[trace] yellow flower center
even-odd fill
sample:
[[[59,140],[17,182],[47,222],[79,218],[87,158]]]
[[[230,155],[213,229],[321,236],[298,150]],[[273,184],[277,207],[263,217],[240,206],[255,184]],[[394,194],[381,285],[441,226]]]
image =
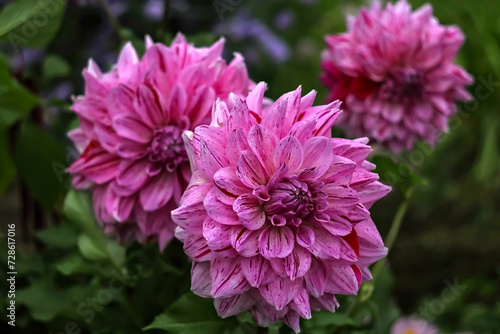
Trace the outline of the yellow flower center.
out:
[[[406,329],[401,333],[404,334],[417,334],[416,331],[410,328]]]

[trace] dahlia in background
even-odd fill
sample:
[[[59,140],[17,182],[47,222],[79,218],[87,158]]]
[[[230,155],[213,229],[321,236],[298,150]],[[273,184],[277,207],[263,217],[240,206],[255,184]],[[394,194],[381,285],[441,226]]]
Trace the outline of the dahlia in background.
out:
[[[339,121],[350,136],[367,136],[385,145],[395,152],[412,148],[416,140],[422,139],[434,145],[440,133],[448,131],[448,120],[456,111],[456,100],[469,101],[472,96],[463,88],[474,80],[466,71],[452,63],[465,38],[459,28],[454,26],[442,26],[432,14],[432,6],[426,5],[413,13],[407,1],[403,0],[395,4],[388,4],[384,10],[377,1],[370,10],[363,8],[358,16],[348,18],[348,31],[338,35],[330,35],[326,37],[327,48],[322,55],[322,67],[324,71],[320,79],[330,91],[328,101],[339,99],[343,101],[345,111]]]
[[[424,320],[416,317],[401,317],[394,323],[391,329],[391,334],[438,334],[439,330],[435,326]]]
[[[312,106],[315,96],[314,91],[301,98],[301,88],[283,95],[263,112],[262,105],[266,84],[260,83],[243,99],[231,94],[228,105],[220,100],[215,103],[212,124],[197,127],[194,132],[185,132],[186,147],[194,170],[190,184],[183,196],[180,207],[171,213],[178,227],[175,234],[184,244],[184,250],[193,261],[192,274],[192,291],[203,297],[212,298],[220,317],[227,317],[249,310],[261,327],[282,320],[295,331],[300,331],[299,319],[311,317],[311,311],[324,309],[334,312],[338,304],[334,294],[356,294],[362,281],[372,279],[368,266],[386,255],[387,251],[368,211],[371,205],[389,192],[390,188],[378,182],[378,175],[372,172],[374,165],[364,160],[371,151],[366,138],[354,140],[331,138],[331,128],[340,113],[338,100],[325,106]]]
[[[83,74],[86,82],[85,95],[75,98],[72,109],[79,117],[81,127],[68,134],[82,154],[67,170],[73,175],[73,186],[78,189],[92,189],[96,217],[107,233],[125,241],[136,239],[141,242],[158,241],[161,249],[173,238],[174,226],[169,212],[176,207],[191,177],[189,162],[181,136],[182,132],[210,122],[211,109],[216,98],[226,100],[230,92],[246,95],[251,84],[243,59],[238,53],[229,65],[221,58],[224,40],[220,40],[209,48],[197,48],[187,43],[183,35],[178,34],[170,47],[146,39],[146,53],[140,60],[130,42],[122,49],[116,66],[109,73],[103,73],[91,59]]]

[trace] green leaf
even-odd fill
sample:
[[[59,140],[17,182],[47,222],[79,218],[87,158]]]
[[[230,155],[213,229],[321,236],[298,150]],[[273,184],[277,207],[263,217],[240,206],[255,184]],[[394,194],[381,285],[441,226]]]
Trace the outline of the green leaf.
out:
[[[80,253],[72,253],[65,257],[61,260],[55,263],[55,268],[65,276],[70,276],[76,273],[91,274],[96,277],[112,277],[114,271],[110,271],[108,267],[104,266],[99,263],[93,262],[89,262],[84,259]]]
[[[41,47],[46,45],[51,41],[58,31],[65,11],[66,0],[20,0],[10,3],[0,14],[0,22],[2,22],[0,29],[0,38],[4,41],[8,41],[12,47],[16,50],[20,47]]]
[[[106,249],[109,259],[118,264],[118,266],[122,266],[125,264],[126,250],[123,246],[119,245],[114,239],[106,238],[107,240],[106,245]]]
[[[74,285],[66,289],[57,289],[52,281],[36,281],[27,288],[18,290],[16,294],[16,301],[20,304],[26,305],[34,319],[40,321],[47,322],[62,314],[75,314],[77,306],[86,300],[90,296],[95,296],[97,286],[93,284],[82,286],[78,285]]]
[[[52,248],[67,249],[73,248],[77,244],[78,232],[73,226],[64,223],[59,225],[49,227],[43,230],[36,233],[36,236],[48,246]]]
[[[396,162],[391,157],[383,155],[376,155],[370,159],[376,166],[375,172],[379,174],[381,182],[399,188],[404,195],[412,187],[417,184],[424,184],[427,182],[422,178],[414,173],[415,168],[407,164],[403,158],[399,157],[400,161]]]
[[[199,297],[191,293],[184,295],[167,309],[165,313],[158,315],[152,323],[142,330],[160,329],[168,331],[171,333],[194,334],[202,333],[207,334],[213,333],[218,334],[235,327],[237,323],[234,318],[222,319],[218,316],[214,309],[212,300]]]
[[[333,313],[326,311],[321,311],[313,314],[312,318],[313,319],[305,322],[307,328],[325,327],[334,326],[352,326],[356,327],[360,325],[353,319],[346,314],[340,313]]]
[[[4,192],[11,182],[16,175],[16,171],[14,163],[12,160],[9,148],[8,132],[6,130],[0,129],[0,195]]]
[[[62,274],[67,276],[80,272],[85,272],[86,267],[86,263],[82,257],[78,254],[71,254],[55,264],[56,269],[60,271]]]
[[[48,79],[60,77],[65,77],[71,73],[71,68],[69,64],[65,60],[60,57],[56,55],[51,54],[46,57],[43,63],[43,71],[44,79]]]
[[[96,232],[96,224],[94,216],[93,208],[91,203],[90,196],[88,193],[71,190],[67,195],[64,204],[64,213],[69,220],[78,224],[81,229],[88,234]]]
[[[117,267],[122,267],[125,262],[125,248],[119,245],[116,241],[105,236],[101,226],[99,226],[94,217],[94,213],[89,194],[82,192],[70,191],[67,195],[64,204],[64,212],[66,216],[71,222],[75,222],[84,233],[78,237],[78,245],[81,252],[88,260],[99,261],[107,259]]]
[[[15,164],[17,169],[33,196],[44,206],[47,211],[50,211],[65,189],[64,178],[60,174],[60,172],[54,169],[55,164],[64,165],[65,161],[65,154],[64,147],[50,134],[42,130],[30,122],[24,122],[16,149],[15,158]]]
[[[40,321],[49,321],[55,318],[55,317],[66,309],[67,305],[64,299],[64,296],[61,296],[59,292],[55,290],[54,286],[47,282],[36,281],[34,284],[24,289],[18,290],[16,294],[16,300],[19,304],[23,304],[27,306],[33,318]]]
[[[4,57],[0,55],[0,128],[6,128],[29,113],[38,102],[38,98],[22,86],[15,80],[12,77],[10,73],[8,64]]]
[[[90,260],[97,261],[103,260],[107,259],[107,255],[105,249],[103,249],[99,243],[92,239],[86,234],[81,234],[78,238],[78,246],[80,251],[84,257]]]
[[[497,138],[498,124],[499,124],[498,120],[493,120],[489,118],[484,121],[483,128],[484,128],[483,135],[484,137],[480,156],[475,166],[474,172],[475,172],[476,179],[482,182],[489,183],[494,177],[495,173],[500,170],[497,146],[500,142]]]

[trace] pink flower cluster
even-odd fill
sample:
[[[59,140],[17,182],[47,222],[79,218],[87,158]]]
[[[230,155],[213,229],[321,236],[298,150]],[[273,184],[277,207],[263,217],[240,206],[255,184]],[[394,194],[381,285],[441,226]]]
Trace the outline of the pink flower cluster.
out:
[[[140,60],[130,42],[123,48],[116,65],[109,73],[102,73],[92,59],[83,73],[86,82],[85,95],[76,98],[72,109],[79,117],[81,127],[68,134],[82,154],[67,170],[73,175],[73,186],[78,189],[93,189],[93,194],[95,214],[107,233],[126,241],[136,239],[141,242],[158,241],[161,249],[172,239],[175,226],[169,214],[177,205],[191,177],[189,162],[181,136],[182,132],[210,122],[210,111],[216,98],[226,100],[230,92],[241,95],[246,95],[251,85],[243,59],[238,53],[229,65],[221,58],[224,43],[222,39],[209,48],[197,48],[187,43],[183,35],[178,34],[170,47],[160,44],[155,44],[147,37],[145,54]]]
[[[362,281],[371,279],[368,266],[386,255],[387,251],[368,211],[371,205],[389,192],[390,188],[378,182],[378,175],[372,172],[375,166],[365,160],[371,151],[366,138],[354,140],[331,138],[330,129],[340,114],[338,101],[322,106],[313,106],[315,91],[301,97],[301,88],[283,95],[271,105],[263,109],[264,83],[260,83],[244,99],[231,94],[228,105],[219,99],[215,105],[211,124],[197,127],[194,132],[185,134],[187,150],[193,169],[193,177],[181,201],[181,206],[171,213],[177,226],[176,235],[183,243],[186,254],[193,260],[192,275],[192,290],[200,296],[214,298],[214,304],[220,316],[227,317],[249,310],[261,327],[282,320],[296,331],[300,331],[299,318],[311,318],[311,310],[335,310],[338,305],[335,294],[356,294]]]
[[[366,160],[371,151],[367,138],[351,139],[331,138],[331,128],[338,119],[350,135],[371,137],[395,151],[411,148],[419,138],[434,144],[440,132],[446,131],[448,119],[456,110],[455,102],[471,98],[464,88],[473,81],[469,74],[452,62],[464,39],[458,28],[441,26],[433,16],[430,5],[413,12],[405,0],[382,9],[379,3],[349,21],[347,33],[326,37],[328,48],[323,54],[323,82],[331,91],[327,105],[313,106],[315,91],[303,96],[300,88],[285,94],[272,103],[264,99],[265,83],[254,84],[249,79],[243,59],[238,53],[229,65],[222,59],[223,39],[208,48],[194,48],[179,34],[170,47],[146,39],[146,51],[141,60],[130,43],[125,46],[112,70],[103,74],[92,60],[83,74],[86,82],[85,95],[76,98],[72,108],[80,118],[80,127],[69,134],[82,154],[69,168],[75,189],[92,189],[96,217],[107,233],[125,241],[158,242],[162,250],[174,235],[183,242],[185,251],[192,261],[192,291],[202,297],[213,298],[218,314],[225,318],[248,310],[262,327],[281,320],[298,333],[301,318],[310,318],[312,310],[335,310],[338,306],[335,294],[356,295],[362,282],[372,279],[368,266],[387,255],[387,250],[369,214],[370,206],[389,192],[390,188],[378,182],[375,166]],[[414,320],[403,320],[392,327],[397,334],[414,325]],[[344,102],[345,113],[341,115],[340,100]]]
[[[320,78],[324,85],[330,89],[329,102],[338,99],[344,101],[345,112],[339,120],[350,136],[367,136],[387,146],[395,152],[412,148],[416,140],[423,139],[431,144],[435,143],[440,133],[448,131],[448,120],[456,111],[456,100],[469,100],[472,96],[463,88],[473,82],[472,78],[464,69],[452,63],[465,37],[457,26],[442,26],[432,14],[432,6],[426,5],[413,13],[406,0],[402,0],[395,4],[388,4],[384,10],[378,1],[369,9],[362,9],[358,17],[348,17],[348,32],[326,36],[327,49],[323,52],[321,65],[324,71]]]

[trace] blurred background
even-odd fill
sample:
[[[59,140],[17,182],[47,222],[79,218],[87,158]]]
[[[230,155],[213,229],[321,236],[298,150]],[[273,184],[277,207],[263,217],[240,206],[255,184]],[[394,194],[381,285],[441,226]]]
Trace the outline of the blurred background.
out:
[[[0,216],[2,233],[0,261],[7,267],[6,224],[16,224],[16,333],[138,333],[165,309],[181,323],[196,322],[195,312],[203,319],[213,319],[211,301],[195,300],[200,309],[192,311],[177,299],[189,290],[189,265],[183,256],[181,243],[173,242],[164,254],[158,254],[157,245],[142,246],[137,244],[123,246],[104,236],[96,224],[86,194],[66,196],[70,188],[69,176],[63,171],[78,156],[65,134],[76,125],[76,117],[69,109],[72,95],[84,93],[81,72],[91,57],[104,69],[110,69],[125,41],[131,40],[140,53],[144,50],[143,36],[148,34],[156,41],[169,43],[179,30],[198,46],[209,45],[222,35],[226,40],[225,54],[228,60],[236,50],[244,55],[251,79],[269,82],[268,97],[274,98],[301,85],[304,91],[318,90],[317,104],[326,98],[326,89],[318,82],[320,53],[325,48],[324,35],[346,31],[345,14],[356,14],[364,1],[305,0],[282,1],[218,0],[211,1],[193,0],[95,0],[45,0],[53,5],[49,21],[31,33],[5,24],[8,13],[0,12]],[[413,152],[391,157],[372,154],[383,181],[393,185],[393,192],[373,206],[372,216],[382,235],[386,235],[405,191],[413,186],[413,194],[398,237],[377,283],[372,298],[356,316],[348,317],[346,311],[352,300],[345,298],[336,316],[320,314],[315,322],[305,321],[302,326],[303,333],[388,333],[392,322],[401,315],[416,315],[439,326],[443,333],[467,332],[483,334],[500,333],[500,24],[500,3],[496,0],[433,0],[434,13],[443,24],[458,25],[468,37],[456,61],[476,78],[469,90],[475,101],[460,105],[460,111],[450,122],[450,133],[442,137],[435,149],[421,143]],[[6,269],[0,272],[2,333],[15,332],[6,322],[7,292]],[[256,333],[249,320],[242,317],[238,322],[243,333]],[[101,293],[111,281],[121,281],[119,292]],[[199,329],[183,326],[169,330],[173,333],[199,333]],[[288,333],[286,326],[275,325],[268,332]],[[5,32],[17,29],[19,40],[8,39]],[[425,1],[409,1],[416,9]],[[0,7],[8,6],[9,1],[0,1]]]

